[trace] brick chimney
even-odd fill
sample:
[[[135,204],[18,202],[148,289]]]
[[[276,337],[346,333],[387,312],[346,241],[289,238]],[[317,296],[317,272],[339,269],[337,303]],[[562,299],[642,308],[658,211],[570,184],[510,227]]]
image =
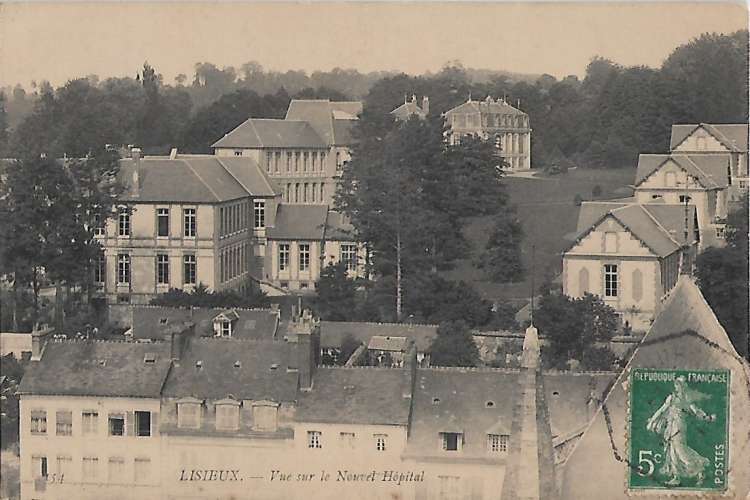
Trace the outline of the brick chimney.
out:
[[[290,326],[290,332],[287,338],[288,342],[294,344],[296,362],[299,375],[299,384],[301,389],[310,389],[312,385],[315,370],[319,362],[320,354],[320,343],[319,324],[318,320],[313,317],[312,313],[309,309],[305,309],[298,320],[294,321]]]
[[[132,180],[130,188],[131,196],[135,197],[139,196],[142,183],[141,158],[141,149],[136,147],[130,149],[131,158],[133,162],[134,168],[132,176]]]
[[[45,324],[36,324],[33,329],[31,334],[32,336],[32,352],[31,361],[40,361],[46,343],[55,329]]]

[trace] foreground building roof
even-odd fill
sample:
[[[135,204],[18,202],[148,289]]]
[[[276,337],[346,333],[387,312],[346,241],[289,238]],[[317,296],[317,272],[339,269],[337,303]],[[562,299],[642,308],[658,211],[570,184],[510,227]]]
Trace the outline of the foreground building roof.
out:
[[[737,354],[725,332],[694,282],[690,277],[683,275],[649,331],[639,345],[635,353],[604,399],[603,406],[597,413],[564,465],[561,498],[571,500],[625,499],[630,497],[626,491],[628,445],[627,436],[628,408],[628,381],[633,368],[650,368],[700,370],[730,369],[731,373],[730,424],[729,493],[727,498],[744,498],[750,488],[750,469],[744,465],[750,463],[750,366]],[[695,494],[679,495],[671,491],[668,498],[695,498]],[[592,480],[592,470],[603,480]]]
[[[674,150],[687,138],[694,133],[697,129],[702,128],[718,140],[724,146],[730,151],[737,152],[748,152],[748,124],[713,124],[702,123],[698,124],[672,124],[670,144],[670,150]]]
[[[729,185],[728,172],[730,158],[725,154],[698,154],[688,155],[671,153],[673,154],[643,154],[639,155],[635,184],[636,188],[650,176],[666,163],[671,161],[697,180],[705,189],[720,189],[725,188]]]
[[[137,343],[110,341],[94,341],[52,340],[46,344],[40,362],[31,362],[22,380],[19,390],[22,394],[43,395],[124,397],[159,398],[171,364],[170,344],[165,342]]]

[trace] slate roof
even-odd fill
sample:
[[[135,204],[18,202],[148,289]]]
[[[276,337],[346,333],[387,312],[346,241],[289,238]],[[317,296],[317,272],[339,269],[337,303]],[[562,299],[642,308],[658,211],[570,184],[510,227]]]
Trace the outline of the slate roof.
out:
[[[416,116],[423,117],[427,115],[422,108],[418,105],[415,99],[411,99],[413,100],[405,102],[394,109],[389,113],[395,115],[398,119],[406,120],[413,115],[418,115]]]
[[[632,368],[704,370],[731,369],[730,417],[732,421],[730,428],[734,434],[730,438],[730,489],[741,499],[750,491],[750,468],[742,466],[750,461],[750,365],[738,356],[725,332],[690,276],[682,275],[664,307],[643,339],[626,367],[612,386],[604,401],[606,412],[599,410],[562,468],[561,500],[598,500],[604,498],[616,500],[629,498],[623,485],[626,475],[626,463],[617,457],[627,457],[627,384]],[[670,494],[669,498],[695,498],[688,495],[682,496]],[[591,481],[591,471],[596,471],[597,481]]]
[[[185,353],[172,369],[164,386],[163,394],[168,397],[195,397],[199,399],[219,400],[231,396],[239,400],[267,400],[284,402],[295,401],[298,384],[298,372],[288,371],[287,367],[296,367],[294,346],[282,341],[259,341],[216,338],[191,338]],[[200,368],[196,367],[199,360]],[[239,361],[239,366],[234,365]]]
[[[705,188],[709,189],[724,188],[728,187],[728,178],[727,173],[730,159],[727,154],[700,154],[686,155],[674,154],[640,154],[639,158],[635,182],[636,188],[666,162],[671,160],[693,177]]]
[[[487,454],[487,434],[510,434],[512,416],[514,388],[518,382],[519,372],[515,370],[458,368],[421,368],[417,370],[411,428],[406,454],[410,456],[435,457],[451,456],[451,460],[494,458]],[[593,396],[602,394],[616,374],[609,372],[545,372],[543,375],[553,437],[565,435],[582,427],[587,423],[593,408],[589,403]],[[460,455],[447,454],[440,448],[440,436],[441,432],[456,432],[464,434],[464,445]]]
[[[195,335],[200,336],[213,336],[213,319],[223,312],[235,311],[239,317],[235,323],[231,338],[242,339],[269,340],[274,338],[277,331],[279,318],[275,311],[268,309],[218,308],[183,308],[156,306],[133,306],[131,323],[134,339],[159,339],[170,340],[163,335],[164,329],[175,324],[179,324],[189,321],[195,323]]]
[[[670,144],[670,150],[674,150],[681,143],[695,131],[699,128],[703,128],[731,151],[748,152],[748,124],[710,124],[702,123],[700,124],[672,124]]]
[[[140,186],[137,197],[132,196],[131,189],[136,162],[130,158],[121,160],[118,178],[126,188],[120,198],[125,201],[161,202],[214,203],[246,197],[250,195],[215,156],[189,156],[188,157],[172,159],[168,157],[141,157],[139,170]],[[258,169],[257,163],[249,157],[244,163],[247,169]]]
[[[274,226],[268,226],[266,230],[267,238],[277,240],[284,239],[307,240],[323,240],[324,236],[328,210],[327,205],[300,204],[280,204],[277,209]]]
[[[24,394],[45,395],[127,397],[159,398],[161,389],[169,371],[170,363],[170,345],[165,342],[143,343],[99,341],[50,340],[45,346],[41,360],[30,364],[21,382],[19,391]],[[155,354],[154,363],[144,363],[145,354]]]
[[[283,147],[290,148],[324,148],[328,145],[307,121],[291,120],[249,118],[216,142],[210,147],[217,148],[279,148]]]
[[[215,157],[218,162],[222,165],[251,196],[260,197],[272,197],[283,194],[281,190],[275,182],[268,175],[265,169],[259,167],[253,159],[248,157]]]
[[[350,335],[362,344],[369,344],[371,338],[375,336],[386,337],[404,337],[414,341],[419,352],[430,352],[432,339],[436,337],[438,325],[433,325],[394,323],[338,322],[320,321],[320,343],[322,348],[335,348],[340,347],[345,337]]]
[[[391,368],[357,367],[352,368],[330,367],[320,367],[316,369],[312,390],[300,394],[295,419],[299,422],[311,422],[344,424],[393,425],[405,426],[409,423],[410,398],[403,395],[410,395],[411,383],[407,370]]]
[[[665,257],[680,249],[685,242],[685,205],[649,204],[629,204],[598,202],[585,202],[580,206],[578,225],[578,234],[573,244],[569,246],[568,251],[590,232],[594,230],[605,217],[610,216],[616,220],[653,252],[657,257]],[[693,243],[694,238],[695,205],[688,205],[688,243]]]
[[[367,346],[369,350],[377,350],[397,352],[406,352],[409,342],[406,337],[375,336],[371,337]]]
[[[307,122],[320,137],[326,145],[350,145],[353,141],[351,130],[356,123],[356,118],[362,111],[362,103],[357,101],[343,102],[339,101],[294,99],[289,104],[285,120],[297,120]]]
[[[502,99],[498,99],[496,100],[486,100],[480,101],[474,100],[470,100],[451,109],[444,113],[447,116],[456,113],[485,113],[502,114],[525,115],[526,113],[512,106]]]

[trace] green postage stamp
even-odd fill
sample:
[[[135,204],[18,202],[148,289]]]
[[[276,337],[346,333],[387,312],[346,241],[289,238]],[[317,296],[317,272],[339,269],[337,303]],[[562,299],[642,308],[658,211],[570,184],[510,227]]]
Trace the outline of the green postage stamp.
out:
[[[729,370],[704,371],[640,369],[636,368],[631,374],[630,387],[630,410],[628,487],[632,490],[723,491],[727,488],[727,473],[729,454],[729,385],[730,375]]]

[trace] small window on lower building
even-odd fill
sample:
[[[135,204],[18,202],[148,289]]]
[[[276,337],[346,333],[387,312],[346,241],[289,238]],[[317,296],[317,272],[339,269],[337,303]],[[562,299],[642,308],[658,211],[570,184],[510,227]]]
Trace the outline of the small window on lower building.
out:
[[[345,447],[354,448],[355,444],[356,437],[355,433],[351,432],[340,432],[340,438],[341,444]]]
[[[463,433],[450,432],[441,433],[442,449],[445,451],[460,451],[462,446],[463,437]]]
[[[92,411],[82,411],[82,433],[86,435],[96,434],[98,426],[98,412]]]
[[[134,480],[135,484],[146,484],[150,481],[151,471],[151,460],[148,458],[135,458],[134,463]]]
[[[38,456],[34,455],[36,456],[32,456],[32,473],[34,478],[41,477],[47,477],[48,471],[47,456]]]
[[[98,478],[98,457],[84,457],[82,461],[82,479],[86,482],[95,482]]]
[[[121,483],[126,482],[125,473],[125,465],[123,457],[110,457],[108,462],[107,479],[109,483]]]
[[[723,227],[717,227],[716,230],[716,237],[720,239],[724,239],[725,237],[725,228]]]
[[[322,436],[320,431],[308,431],[307,434],[308,448],[317,449],[322,449]]]
[[[120,413],[110,413],[108,420],[109,436],[125,436],[125,419],[124,414]]]
[[[507,453],[508,449],[509,437],[508,435],[500,434],[488,434],[488,451],[491,453]]]
[[[47,414],[45,410],[31,410],[31,423],[30,430],[31,434],[38,435],[46,434],[47,430]]]
[[[72,436],[72,412],[63,410],[56,412],[56,436]]]
[[[151,412],[145,411],[134,411],[135,419],[135,427],[136,435],[143,437],[151,436]]]
[[[385,434],[375,434],[374,437],[375,441],[375,445],[376,451],[386,451],[387,441],[387,435]]]
[[[72,472],[72,457],[68,455],[57,455],[57,476],[60,481],[64,481],[65,475],[69,476]]]

